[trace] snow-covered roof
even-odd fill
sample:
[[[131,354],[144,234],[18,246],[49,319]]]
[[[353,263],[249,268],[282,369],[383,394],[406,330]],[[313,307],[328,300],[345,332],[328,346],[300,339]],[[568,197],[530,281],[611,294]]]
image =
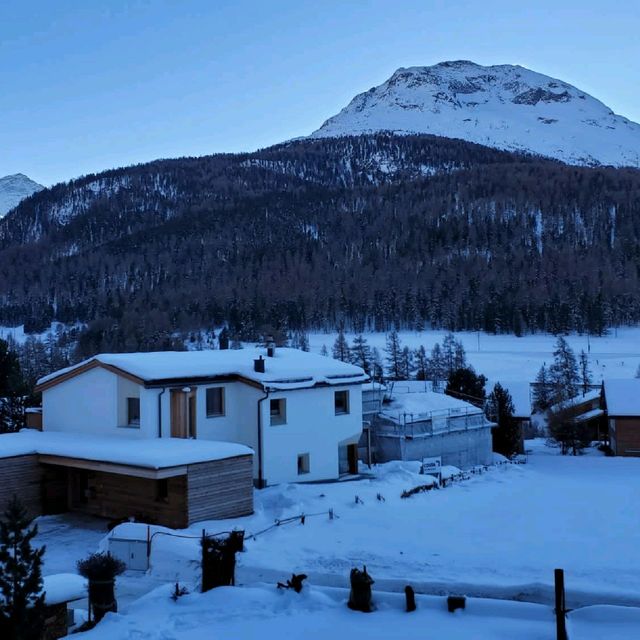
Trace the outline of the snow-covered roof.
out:
[[[605,398],[608,415],[613,416],[640,416],[640,378],[629,378],[627,379],[606,379],[603,381]]]
[[[582,423],[604,415],[604,410],[597,408],[578,415],[572,418],[572,422],[577,423]]]
[[[551,406],[549,410],[553,411],[570,408],[588,402],[598,399],[601,393],[600,388],[588,391],[585,393],[581,393],[567,400]]]
[[[414,421],[420,418],[428,419],[434,415],[459,415],[482,414],[483,410],[471,404],[444,394],[427,391],[416,391],[402,392],[399,385],[398,390],[394,387],[391,403],[383,405],[382,415],[393,420],[399,420],[404,414],[412,416]]]
[[[0,458],[5,458],[33,454],[61,456],[90,461],[127,465],[152,469],[161,469],[254,454],[251,448],[235,443],[202,440],[194,440],[175,438],[135,439],[112,436],[101,436],[85,434],[54,432],[42,432],[31,429],[24,429],[17,433],[5,434],[0,435]]]
[[[99,354],[78,364],[45,376],[38,381],[39,386],[95,362],[117,368],[147,383],[156,383],[164,380],[195,379],[236,376],[260,383],[266,388],[286,390],[310,387],[324,384],[335,385],[366,382],[369,378],[360,367],[320,355],[289,348],[277,348],[274,357],[266,357],[266,349],[254,349],[187,351]],[[265,359],[265,373],[254,371],[254,360],[261,357]]]

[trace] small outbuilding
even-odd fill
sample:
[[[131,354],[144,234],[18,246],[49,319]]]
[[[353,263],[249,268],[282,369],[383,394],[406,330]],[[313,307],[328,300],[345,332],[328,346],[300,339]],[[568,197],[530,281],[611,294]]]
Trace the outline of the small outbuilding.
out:
[[[602,394],[603,405],[607,415],[610,445],[615,455],[640,457],[640,379],[636,378],[628,379],[607,379],[603,381]]]
[[[94,515],[114,520],[131,519],[183,529],[196,521],[244,516],[253,512],[252,449],[235,443],[164,438],[135,443],[123,437],[24,430],[18,433],[0,435],[0,505],[4,505],[15,493],[23,501],[32,516],[73,511]]]

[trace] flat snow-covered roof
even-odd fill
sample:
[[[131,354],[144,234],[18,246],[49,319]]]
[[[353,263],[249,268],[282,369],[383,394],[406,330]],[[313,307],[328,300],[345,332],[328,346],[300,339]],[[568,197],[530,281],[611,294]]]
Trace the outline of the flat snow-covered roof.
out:
[[[382,414],[393,420],[398,420],[400,416],[405,414],[413,416],[413,421],[423,417],[427,419],[433,414],[442,415],[448,412],[452,415],[479,414],[483,413],[482,409],[463,401],[441,393],[426,391],[417,391],[401,392],[394,389],[391,402],[383,405]]]
[[[627,379],[605,379],[603,383],[607,412],[611,416],[640,416],[640,378],[629,378]]]
[[[259,348],[252,349],[131,353],[111,354],[99,354],[74,366],[54,372],[40,379],[37,384],[42,385],[95,362],[117,368],[147,383],[160,382],[167,380],[237,376],[254,381],[273,389],[293,389],[310,387],[321,384],[335,385],[368,381],[368,377],[360,367],[323,356],[289,348],[277,348],[274,357],[266,357],[266,350]],[[265,359],[265,373],[254,371],[254,360],[261,357]]]
[[[154,469],[160,469],[230,458],[243,455],[253,455],[252,449],[241,444],[214,441],[181,439],[177,438],[135,439],[112,436],[99,436],[81,433],[42,432],[30,429],[24,429],[17,433],[0,435],[0,458],[5,458],[33,454],[60,456],[83,460],[133,466]]]

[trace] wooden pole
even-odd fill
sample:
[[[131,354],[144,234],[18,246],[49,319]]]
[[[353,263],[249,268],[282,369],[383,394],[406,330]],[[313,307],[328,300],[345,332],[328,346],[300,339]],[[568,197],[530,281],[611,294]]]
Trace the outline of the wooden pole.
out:
[[[557,640],[568,640],[567,636],[566,623],[565,589],[564,580],[564,571],[561,569],[555,569],[554,573],[555,591],[555,612],[556,618]]]

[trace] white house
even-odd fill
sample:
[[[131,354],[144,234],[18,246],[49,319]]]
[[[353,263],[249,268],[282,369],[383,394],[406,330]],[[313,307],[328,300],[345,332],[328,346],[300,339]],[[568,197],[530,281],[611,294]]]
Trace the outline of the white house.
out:
[[[116,354],[101,354],[67,369],[58,371],[39,380],[37,390],[42,391],[43,413],[43,431],[118,436],[130,439],[132,447],[145,447],[144,439],[189,438],[241,443],[254,450],[254,479],[258,486],[294,481],[311,481],[333,479],[357,469],[357,443],[362,430],[362,406],[361,385],[369,379],[361,368],[322,356],[285,348],[186,352],[163,352]]]

